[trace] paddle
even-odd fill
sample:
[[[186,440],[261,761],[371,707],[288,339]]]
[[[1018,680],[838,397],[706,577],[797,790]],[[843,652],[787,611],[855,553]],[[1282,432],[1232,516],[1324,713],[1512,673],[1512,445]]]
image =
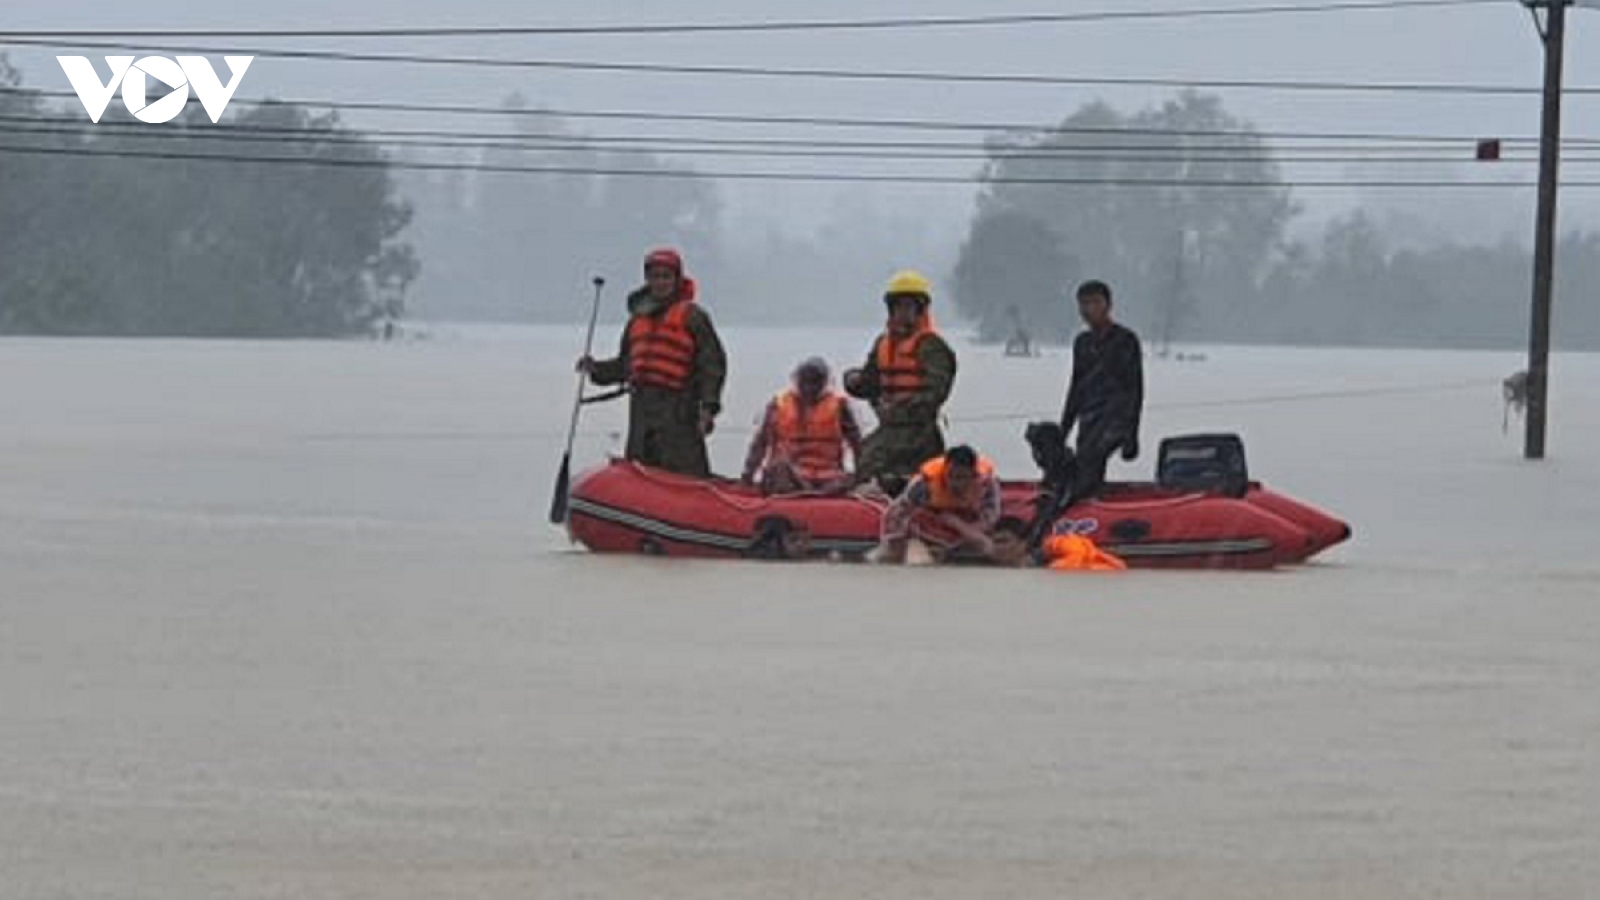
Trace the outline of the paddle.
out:
[[[556,481],[549,514],[550,523],[559,525],[566,521],[568,510],[571,456],[581,409],[584,404],[584,386],[589,373],[580,371],[577,380],[577,386],[565,448]],[[597,276],[593,278],[594,294],[584,345],[584,358],[590,357],[604,282],[604,277]]]

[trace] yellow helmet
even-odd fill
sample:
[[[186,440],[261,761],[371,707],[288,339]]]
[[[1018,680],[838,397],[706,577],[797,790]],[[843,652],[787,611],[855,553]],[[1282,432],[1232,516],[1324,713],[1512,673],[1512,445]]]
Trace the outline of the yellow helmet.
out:
[[[889,281],[885,291],[885,296],[889,297],[903,295],[919,295],[931,301],[932,295],[932,282],[922,274],[913,270],[902,270],[894,275]]]

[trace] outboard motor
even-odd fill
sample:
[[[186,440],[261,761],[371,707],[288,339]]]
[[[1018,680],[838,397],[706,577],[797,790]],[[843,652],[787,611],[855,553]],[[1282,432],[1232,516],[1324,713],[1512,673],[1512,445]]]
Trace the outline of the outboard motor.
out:
[[[1197,434],[1166,438],[1160,443],[1157,467],[1157,482],[1162,487],[1186,490],[1217,491],[1232,497],[1242,497],[1250,488],[1243,441],[1236,434]]]

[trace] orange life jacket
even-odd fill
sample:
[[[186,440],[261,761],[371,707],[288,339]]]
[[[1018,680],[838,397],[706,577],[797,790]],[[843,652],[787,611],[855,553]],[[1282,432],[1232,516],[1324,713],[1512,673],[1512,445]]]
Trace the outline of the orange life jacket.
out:
[[[1050,561],[1049,568],[1056,571],[1122,571],[1127,569],[1127,565],[1121,558],[1102,549],[1086,536],[1075,534],[1064,534],[1050,537],[1041,545],[1045,555]]]
[[[976,513],[981,500],[984,482],[994,476],[995,468],[989,459],[979,455],[976,468],[977,478],[970,489],[969,495],[963,496],[952,490],[949,483],[946,459],[941,456],[928,461],[921,468],[919,473],[929,489],[929,500],[926,508],[933,512],[972,515]]]
[[[875,348],[875,357],[880,379],[879,384],[882,397],[889,400],[897,396],[916,394],[925,389],[928,380],[918,358],[918,351],[923,340],[936,333],[929,319],[925,315],[914,333],[902,340],[897,340],[887,331],[880,335]]]
[[[800,476],[809,480],[826,480],[843,474],[845,445],[843,423],[844,398],[832,392],[826,392],[812,406],[804,407],[797,393],[791,389],[776,397],[776,413],[774,455],[781,455],[792,464]]]
[[[693,333],[688,328],[688,318],[693,306],[692,301],[677,301],[656,315],[634,315],[628,326],[628,372],[631,385],[638,387],[652,387],[675,391],[686,390],[692,375],[696,344]]]

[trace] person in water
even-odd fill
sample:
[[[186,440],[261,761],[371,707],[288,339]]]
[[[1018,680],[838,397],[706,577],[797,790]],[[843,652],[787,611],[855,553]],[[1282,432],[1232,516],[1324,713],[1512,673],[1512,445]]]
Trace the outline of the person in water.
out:
[[[887,563],[905,563],[913,539],[938,548],[942,556],[975,556],[997,562],[1010,561],[1013,542],[996,533],[1002,510],[1001,486],[992,463],[969,446],[960,445],[925,463],[884,513],[878,560]]]
[[[596,386],[627,384],[631,395],[625,458],[642,464],[690,476],[710,477],[706,440],[721,409],[721,397],[727,370],[726,355],[709,314],[697,302],[697,283],[685,274],[683,259],[674,249],[652,250],[643,261],[646,284],[627,296],[630,320],[623,333],[619,356],[609,360],[579,359],[577,366]]]
[[[801,363],[792,374],[792,386],[768,402],[762,423],[750,445],[741,480],[747,484],[759,483],[764,493],[773,494],[807,492],[835,493],[845,491],[853,481],[846,465],[846,451],[856,460],[860,457],[862,440],[859,426],[847,398],[829,389],[830,371],[824,359],[813,357]]]
[[[884,297],[888,318],[884,332],[878,337],[863,367],[846,373],[843,387],[852,396],[871,402],[880,426],[865,439],[857,471],[859,481],[875,480],[893,493],[927,460],[944,453],[945,444],[938,417],[953,388],[957,367],[956,354],[935,329],[929,310],[932,298],[932,283],[918,272],[906,271],[896,274],[888,284]]]
[[[1120,451],[1121,459],[1132,462],[1139,454],[1138,435],[1143,402],[1142,347],[1136,333],[1112,320],[1112,289],[1102,281],[1087,281],[1078,288],[1076,295],[1079,313],[1087,328],[1075,338],[1071,378],[1060,422],[1063,440],[1076,428],[1076,474],[1069,501],[1097,495],[1104,486],[1107,465],[1112,454]]]

